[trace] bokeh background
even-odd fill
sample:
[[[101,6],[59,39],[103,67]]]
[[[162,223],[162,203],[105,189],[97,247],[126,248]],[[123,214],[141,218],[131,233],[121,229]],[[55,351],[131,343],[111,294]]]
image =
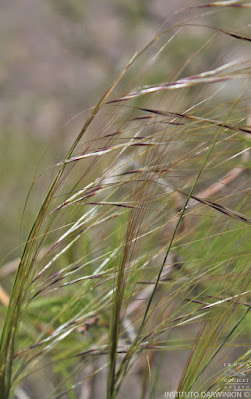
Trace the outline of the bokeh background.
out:
[[[0,263],[4,265],[17,257],[48,187],[51,176],[50,171],[41,177],[39,172],[60,161],[75,138],[85,119],[85,110],[95,104],[136,51],[141,49],[151,40],[167,16],[173,15],[173,21],[177,17],[176,11],[183,7],[201,4],[204,1],[165,0],[23,0],[0,0],[0,146],[1,150],[0,165],[0,190],[1,194],[0,207]],[[174,45],[170,45],[168,58],[156,68],[155,73],[151,75],[151,82],[167,81],[169,72],[181,68],[191,55],[195,53],[213,33],[192,28],[181,31]],[[238,40],[226,38],[222,35],[213,47],[208,46],[207,51],[196,55],[196,62],[189,62],[183,69],[182,76],[201,72],[231,61],[244,53]],[[231,9],[207,15],[207,22],[213,25],[217,22],[229,29],[237,30],[248,24],[248,17],[241,10]],[[169,354],[168,365],[172,365],[168,380],[172,386],[176,385],[184,363],[184,353],[176,353]],[[24,212],[27,197],[33,181],[38,181]],[[132,376],[132,387],[137,387],[137,374],[141,372],[139,367]],[[237,92],[234,83],[228,85],[231,97]],[[34,384],[37,392],[42,388],[38,379]],[[185,332],[187,338],[194,333],[192,328]],[[165,382],[166,370],[162,369],[162,381]],[[229,361],[236,356],[233,351],[229,356]],[[102,383],[100,394],[102,398]]]
[[[70,119],[95,103],[117,74],[124,66],[135,51],[140,48],[150,40],[163,19],[164,14],[177,7],[179,2],[154,1],[68,0],[0,0],[0,45],[1,49],[0,64],[0,137],[1,156],[0,163],[1,174],[0,187],[1,192],[0,221],[1,226],[0,235],[0,260],[19,245],[19,228],[26,198],[39,161],[44,161],[44,165],[53,164],[72,141],[72,133],[78,131],[85,116],[80,116],[67,124]],[[41,192],[34,195],[24,219],[24,232],[20,237],[24,240],[44,191],[40,185]],[[18,250],[11,253],[10,259],[18,255]]]
[[[1,195],[0,210],[0,261],[12,251],[7,261],[19,255],[17,247],[25,238],[44,194],[43,187],[47,181],[42,182],[30,201],[23,219],[23,228],[20,236],[20,227],[23,210],[30,186],[40,164],[46,167],[58,161],[72,142],[74,134],[80,129],[85,117],[84,110],[94,104],[111,83],[135,52],[143,47],[154,35],[167,16],[175,18],[175,12],[183,7],[200,4],[204,2],[177,0],[173,1],[157,0],[26,0],[1,0],[0,7],[0,146],[1,150],[0,167],[1,171],[0,184]],[[181,66],[190,54],[197,50],[210,32],[192,29],[187,32],[184,28],[175,44],[169,48],[168,64],[159,65],[151,81],[167,81],[167,72]],[[225,38],[222,34],[217,45],[198,56],[195,63],[189,63],[183,74],[196,73],[230,60],[238,55],[239,42],[228,40],[228,45],[223,47]],[[227,20],[227,27],[238,28],[246,24],[242,14],[239,20],[239,9],[229,9],[222,13],[208,15],[208,21],[212,23]]]

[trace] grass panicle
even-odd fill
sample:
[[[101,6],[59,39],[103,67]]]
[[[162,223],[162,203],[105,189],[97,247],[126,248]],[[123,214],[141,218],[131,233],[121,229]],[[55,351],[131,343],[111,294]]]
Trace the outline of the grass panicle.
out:
[[[139,368],[137,388],[141,392],[129,393],[132,397],[158,397],[170,386],[170,353],[183,351],[184,366],[173,391],[220,392],[225,391],[224,378],[238,375],[239,369],[223,366],[232,347],[241,346],[234,361],[241,364],[241,373],[247,374],[249,352],[246,342],[246,321],[250,320],[250,226],[251,222],[249,180],[250,126],[248,82],[251,70],[247,56],[250,39],[243,24],[239,31],[227,26],[217,26],[211,20],[232,8],[243,14],[243,21],[251,5],[244,1],[219,1],[188,8],[172,15],[174,21],[167,19],[158,33],[142,50],[136,53],[93,108],[63,160],[48,169],[53,175],[53,180],[38,212],[22,250],[21,258],[4,265],[0,270],[3,281],[15,272],[11,293],[0,286],[2,327],[0,350],[0,399],[10,399],[38,373],[48,381],[47,398],[78,398],[86,385],[94,398],[99,384],[108,399],[123,397],[123,387],[132,380],[130,371]],[[191,29],[203,33],[193,54],[178,55],[178,65],[173,64],[172,56]],[[232,60],[222,53],[218,43],[227,50],[237,46],[244,57]],[[212,48],[219,57],[204,64],[204,56]],[[168,370],[163,383],[162,369]],[[186,10],[192,15],[182,17]]]

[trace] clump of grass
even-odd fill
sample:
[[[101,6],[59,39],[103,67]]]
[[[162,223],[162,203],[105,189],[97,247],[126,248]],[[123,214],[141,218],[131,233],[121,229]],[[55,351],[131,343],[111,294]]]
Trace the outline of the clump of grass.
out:
[[[194,15],[165,26],[144,49],[136,54],[92,110],[83,127],[63,160],[53,167],[54,179],[43,201],[25,244],[15,276],[3,325],[0,350],[0,384],[1,398],[8,399],[28,376],[44,368],[50,368],[52,388],[47,396],[77,398],[86,381],[99,378],[106,368],[106,398],[111,399],[119,396],[124,382],[130,379],[129,371],[137,359],[147,358],[140,397],[146,397],[147,389],[154,398],[158,380],[154,356],[180,348],[179,340],[171,340],[169,335],[185,326],[192,326],[196,332],[185,348],[190,350],[177,391],[219,392],[225,389],[224,378],[236,374],[239,370],[223,366],[228,350],[240,337],[248,312],[250,244],[248,238],[251,221],[247,180],[251,130],[248,121],[248,101],[247,84],[250,73],[250,60],[244,59],[220,63],[188,76],[183,74],[190,63],[196,63],[196,57],[223,37],[225,41],[237,41],[245,54],[250,39],[244,31],[237,32],[221,26],[211,26],[204,19],[210,17],[212,9],[238,8],[247,11],[250,5],[245,2],[223,1],[189,9]],[[187,27],[206,31],[205,43],[174,70],[167,70],[165,82],[151,84],[147,80],[160,60],[168,62],[168,45]],[[241,363],[242,374],[247,372],[248,350],[243,349],[235,363]],[[134,67],[135,77],[132,88],[127,76]],[[214,368],[215,362],[223,364],[219,369]]]

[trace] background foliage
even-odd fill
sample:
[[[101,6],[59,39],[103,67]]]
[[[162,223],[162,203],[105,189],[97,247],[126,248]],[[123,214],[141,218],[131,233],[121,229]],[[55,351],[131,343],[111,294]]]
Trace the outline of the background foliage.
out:
[[[1,82],[4,95],[1,120],[2,170],[1,284],[0,288],[2,331],[0,359],[1,365],[0,387],[2,397],[65,398],[163,397],[163,393],[170,390],[208,392],[232,391],[234,386],[225,383],[226,376],[247,375],[249,368],[248,334],[250,242],[250,193],[249,189],[250,107],[248,80],[250,73],[248,23],[251,6],[246,2],[195,3],[182,11],[183,2],[167,5],[163,2],[106,2],[53,1],[25,4],[31,18],[12,1],[2,4],[1,18],[11,16],[15,24],[1,26],[4,32]],[[32,180],[31,193],[27,195]]]

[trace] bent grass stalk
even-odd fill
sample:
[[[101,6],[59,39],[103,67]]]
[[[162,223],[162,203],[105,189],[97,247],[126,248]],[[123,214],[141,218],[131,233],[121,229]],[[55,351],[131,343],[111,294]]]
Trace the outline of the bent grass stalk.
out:
[[[149,394],[154,397],[154,363],[149,362],[148,351],[168,350],[168,335],[179,328],[197,322],[198,330],[196,337],[189,345],[190,353],[178,387],[183,391],[194,389],[223,389],[224,369],[210,374],[209,370],[215,359],[223,356],[230,340],[238,340],[243,322],[248,316],[248,257],[250,250],[247,239],[250,228],[249,196],[246,175],[248,167],[238,159],[250,151],[250,126],[243,121],[248,117],[246,88],[240,87],[234,97],[224,102],[219,95],[227,85],[242,80],[246,83],[251,71],[250,60],[245,59],[224,63],[219,66],[155,84],[141,84],[148,76],[147,68],[143,68],[144,75],[137,74],[141,87],[128,90],[127,73],[130,68],[144,61],[143,57],[152,50],[155,66],[168,49],[162,42],[166,36],[168,45],[177,39],[183,28],[190,28],[191,18],[161,30],[145,48],[136,54],[94,108],[63,161],[55,166],[57,172],[37,215],[24,247],[8,301],[4,303],[7,308],[1,336],[0,355],[0,399],[8,399],[25,377],[48,361],[60,383],[55,385],[49,397],[58,398],[68,394],[75,398],[79,387],[91,376],[85,375],[85,370],[93,369],[96,377],[107,367],[106,398],[112,399],[118,396],[133,364],[145,354],[150,377]],[[245,33],[194,22],[193,28],[217,31],[216,35],[248,45],[250,39]],[[249,9],[247,2],[222,2],[203,4],[201,8],[228,8]],[[94,137],[88,137],[90,127],[97,118],[103,118],[103,126]],[[124,79],[127,89],[110,99]],[[92,368],[96,357],[103,360],[102,366]],[[168,35],[178,29],[178,33],[169,40]],[[239,357],[246,360],[248,355],[247,351]],[[145,381],[142,385],[142,396],[146,391]],[[212,87],[222,88],[210,94]],[[190,64],[185,61],[181,71]],[[182,259],[177,267],[176,257]],[[87,338],[82,341],[81,332]],[[233,174],[240,178],[239,184]],[[215,173],[215,164],[220,169]],[[133,306],[134,312],[127,312]]]

